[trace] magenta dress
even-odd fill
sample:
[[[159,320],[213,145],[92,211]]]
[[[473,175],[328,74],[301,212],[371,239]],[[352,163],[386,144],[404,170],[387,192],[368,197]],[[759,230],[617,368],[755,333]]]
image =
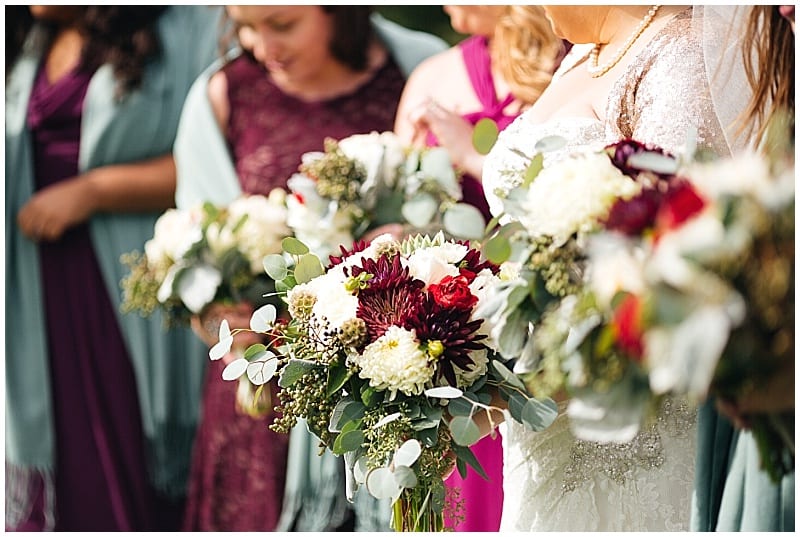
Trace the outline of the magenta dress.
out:
[[[70,228],[58,241],[38,243],[49,351],[55,432],[55,531],[174,531],[179,527],[180,515],[177,506],[159,502],[147,476],[144,441],[135,377],[130,358],[93,249],[88,223]],[[36,190],[41,189],[77,175],[83,103],[92,73],[77,70],[50,84],[42,67],[35,81],[29,102],[28,123],[32,139]],[[18,531],[37,531],[43,528],[42,504],[39,500],[27,522]]]
[[[325,137],[340,139],[355,134],[391,130],[404,80],[395,63],[390,60],[366,83],[352,93],[328,101],[306,102],[284,94],[272,82],[265,70],[247,55],[242,55],[223,68],[228,81],[230,112],[227,137],[229,147],[243,192],[251,194],[267,194],[275,187],[286,187],[287,180],[297,171],[302,153],[323,150]],[[184,531],[269,531],[275,528],[281,514],[289,436],[271,431],[272,415],[260,421],[235,411],[235,394],[237,383],[222,380],[224,365],[221,360],[209,363],[204,386],[202,416],[194,448]],[[275,382],[271,385],[273,401],[278,402]]]
[[[485,480],[469,467],[466,480],[456,471],[445,482],[449,489],[459,488],[463,507],[460,511],[466,518],[456,525],[451,521],[445,521],[457,531],[480,532],[486,531],[495,532],[499,530],[503,499],[503,469],[502,442],[498,433],[497,438],[485,437],[471,448],[489,478]],[[459,43],[464,63],[473,89],[483,108],[462,116],[473,125],[483,118],[490,118],[496,122],[499,130],[503,130],[515,119],[517,115],[506,115],[503,110],[515,99],[511,93],[501,100],[496,94],[491,71],[491,61],[486,38],[482,36],[472,36]],[[471,204],[480,210],[488,222],[491,216],[480,180],[466,174],[462,179],[463,201]],[[431,146],[438,145],[435,136],[429,132],[426,142]]]

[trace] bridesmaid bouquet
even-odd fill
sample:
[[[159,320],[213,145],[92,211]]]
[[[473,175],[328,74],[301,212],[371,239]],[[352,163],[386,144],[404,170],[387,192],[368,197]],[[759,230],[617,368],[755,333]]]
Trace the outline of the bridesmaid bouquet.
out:
[[[185,210],[169,209],[156,220],[153,238],[145,243],[144,254],[133,252],[125,255],[122,260],[130,269],[129,275],[122,280],[123,298],[121,307],[124,312],[136,311],[146,317],[158,308],[164,311],[167,325],[186,324],[193,314],[199,314],[210,302],[247,300],[255,304],[265,303],[264,295],[274,291],[274,283],[263,272],[263,260],[266,255],[281,252],[281,240],[291,234],[286,224],[285,191],[276,188],[268,197],[257,195],[239,197],[226,207],[218,207],[208,203]]]
[[[497,276],[497,267],[481,259],[478,251],[459,241],[446,240],[441,232],[432,237],[418,235],[399,243],[386,234],[333,258],[327,268],[297,239],[284,240],[284,250],[291,258],[273,255],[264,262],[269,275],[285,289],[291,321],[277,321],[275,308],[268,305],[253,314],[250,330],[268,335],[273,344],[250,346],[243,358],[228,365],[222,375],[231,381],[246,374],[257,385],[277,375],[281,386],[279,416],[271,427],[287,433],[302,417],[324,447],[343,457],[347,472],[347,496],[351,500],[356,489],[364,485],[375,498],[392,498],[392,527],[398,531],[442,531],[445,490],[443,479],[454,467],[464,476],[467,464],[486,476],[469,447],[481,438],[475,416],[490,408],[492,392],[508,400],[511,416],[537,431],[549,425],[558,413],[552,400],[531,398],[524,385],[486,345],[485,322],[475,314]],[[234,334],[224,322],[218,344],[210,350],[210,359],[218,359],[229,350]]]
[[[452,236],[464,239],[477,239],[483,234],[484,223],[480,212],[470,205],[458,202],[462,194],[455,171],[445,149],[439,148],[420,149],[404,146],[393,132],[373,133],[350,136],[338,141],[327,138],[324,152],[314,152],[303,155],[299,171],[288,180],[290,195],[287,200],[290,215],[288,223],[298,239],[324,258],[335,253],[335,245],[350,244],[368,230],[383,224],[401,222],[413,229],[443,228]]]

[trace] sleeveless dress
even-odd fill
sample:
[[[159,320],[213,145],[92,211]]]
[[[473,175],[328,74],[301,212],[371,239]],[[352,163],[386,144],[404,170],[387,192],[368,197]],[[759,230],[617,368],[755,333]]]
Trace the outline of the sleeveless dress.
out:
[[[446,524],[457,531],[498,531],[503,501],[502,478],[502,442],[498,434],[497,438],[485,437],[471,448],[489,478],[488,482],[468,467],[467,478],[463,478],[455,471],[445,482],[448,489],[458,489],[458,500],[463,503],[460,511],[464,517],[463,521],[457,522],[447,517]],[[458,44],[472,88],[481,105],[481,109],[461,116],[473,126],[481,119],[488,118],[495,121],[500,131],[506,128],[517,116],[504,113],[504,109],[515,99],[510,93],[502,101],[497,96],[491,71],[491,60],[486,37],[477,35],[466,38]],[[461,180],[462,200],[478,208],[487,222],[492,218],[480,180],[466,173]],[[430,147],[439,145],[436,137],[429,130],[425,143]]]
[[[322,151],[325,137],[342,138],[355,134],[391,130],[404,80],[396,64],[390,60],[366,83],[352,93],[325,101],[306,102],[285,94],[274,85],[265,70],[248,55],[242,54],[223,68],[228,81],[230,112],[227,139],[242,190],[247,194],[267,194],[275,187],[286,187],[286,182],[299,166],[301,154],[311,151]],[[209,362],[204,387],[202,415],[194,450],[184,530],[189,531],[272,531],[278,526],[284,499],[287,458],[290,449],[289,436],[269,430],[273,415],[259,420],[235,411],[235,394],[238,383],[222,380],[223,361]],[[343,473],[328,481],[343,501],[336,513],[319,510],[313,520],[305,520],[306,527],[293,520],[291,526],[299,531],[319,531],[335,529],[348,522]],[[277,381],[270,383],[272,401],[278,403]]]
[[[495,91],[494,82],[491,71],[491,60],[489,52],[487,39],[483,36],[475,36],[467,37],[457,45],[461,49],[463,61],[473,90],[481,105],[481,109],[461,116],[473,126],[480,120],[486,118],[494,120],[499,130],[505,129],[517,116],[505,114],[504,110],[514,99],[513,94],[508,94],[503,100],[499,99]],[[479,209],[487,222],[491,219],[491,215],[480,180],[466,173],[461,179],[462,195],[462,200],[474,206]],[[426,144],[430,147],[438,146],[438,141],[433,133],[429,131],[426,137]]]
[[[676,400],[669,400],[654,426],[643,430],[628,444],[602,444],[577,440],[571,432],[564,404],[559,405],[560,415],[549,428],[536,434],[508,417],[503,425],[505,500],[500,531],[688,531],[695,459],[696,410]],[[560,135],[568,141],[563,149],[545,154],[545,167],[575,149],[599,148],[625,137],[659,145],[671,151],[679,150],[691,129],[696,129],[698,144],[722,155],[728,154],[723,132],[713,111],[703,64],[702,47],[691,29],[691,9],[675,16],[634,60],[610,91],[604,122],[588,117],[563,117],[535,125],[524,113],[502,133],[485,163],[483,180],[492,213],[501,214],[503,195],[518,184],[528,160],[518,154],[532,155],[536,141],[550,135]],[[575,46],[561,66],[557,77],[585,59],[591,46]]]
[[[180,516],[176,505],[160,504],[147,476],[143,430],[135,377],[129,356],[92,244],[87,222],[66,231],[58,241],[38,243],[49,350],[49,360],[55,430],[55,531],[149,531],[177,529]],[[36,191],[77,175],[83,103],[93,73],[77,69],[51,84],[42,65],[35,81],[28,108],[28,124],[32,137]],[[41,531],[47,522],[41,514],[47,500],[40,493],[26,524],[16,530]]]

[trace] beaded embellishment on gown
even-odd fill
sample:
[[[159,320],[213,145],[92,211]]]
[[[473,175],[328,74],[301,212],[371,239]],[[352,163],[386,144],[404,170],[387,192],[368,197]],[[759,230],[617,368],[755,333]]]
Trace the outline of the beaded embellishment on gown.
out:
[[[570,430],[564,403],[555,422],[542,432],[533,432],[509,419],[501,427],[504,443],[504,507],[500,531],[688,531],[694,469],[696,434],[696,409],[674,400],[664,405],[655,424],[644,428],[631,443],[605,445],[577,440]],[[610,90],[604,121],[587,117],[560,117],[542,124],[533,123],[525,113],[504,130],[484,163],[483,185],[493,214],[502,214],[502,198],[522,177],[537,141],[556,134],[568,141],[562,149],[544,154],[544,167],[575,150],[598,149],[624,138],[655,144],[671,152],[680,151],[687,139],[693,138],[699,146],[723,156],[728,152],[721,126],[714,112],[704,66],[702,46],[691,28],[693,12],[689,9],[673,17],[635,58]],[[580,63],[592,48],[576,45],[562,64],[557,77]]]

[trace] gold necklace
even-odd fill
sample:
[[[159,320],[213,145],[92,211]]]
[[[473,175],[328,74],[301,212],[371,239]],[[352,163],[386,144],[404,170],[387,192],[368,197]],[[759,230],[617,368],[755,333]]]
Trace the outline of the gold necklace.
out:
[[[593,78],[601,77],[617,64],[628,51],[636,40],[651,23],[661,5],[653,5],[649,10],[645,16],[640,22],[635,30],[629,37],[613,58],[601,66],[598,66],[599,53],[601,44],[596,44],[590,54],[587,70]]]

